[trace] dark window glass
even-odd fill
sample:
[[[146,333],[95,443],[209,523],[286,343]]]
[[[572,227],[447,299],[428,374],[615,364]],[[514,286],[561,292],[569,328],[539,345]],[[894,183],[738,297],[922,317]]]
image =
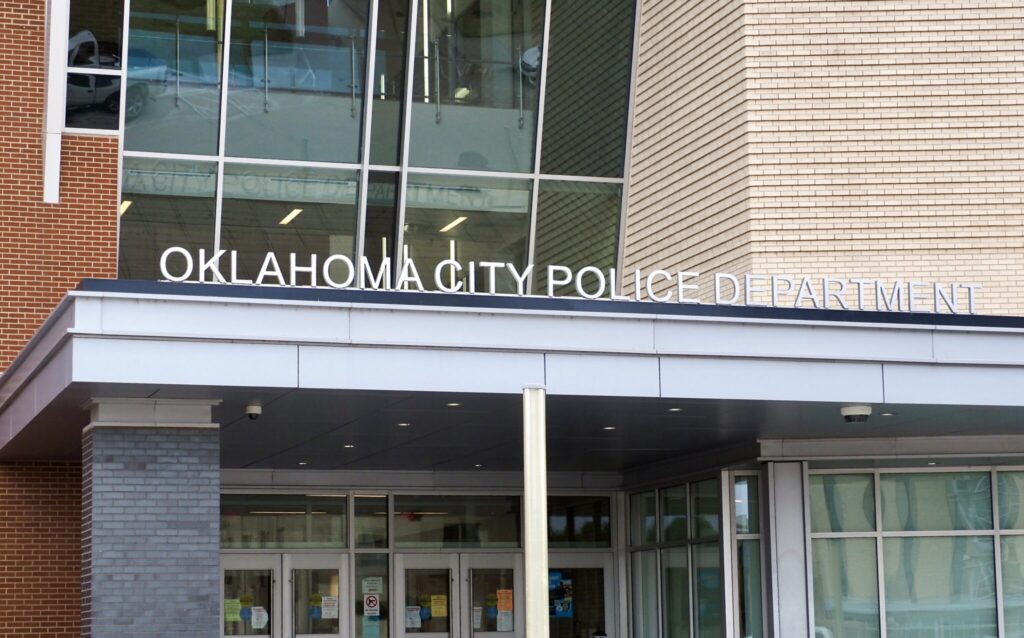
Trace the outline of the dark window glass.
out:
[[[630,89],[634,16],[634,0],[552,0],[549,62],[546,79],[541,169],[542,173],[615,177],[623,175]]]
[[[550,638],[574,638],[607,635],[604,581],[605,574],[602,568],[560,568],[555,560],[549,572],[549,634]]]
[[[66,103],[65,126],[71,128],[79,128],[105,130],[117,130],[119,125],[120,89],[120,79],[114,76],[69,73],[66,91]]]
[[[176,246],[185,247],[194,258],[199,248],[212,251],[214,234],[216,167],[213,163],[126,157],[123,161],[122,198],[119,209],[119,277],[127,279],[154,280],[161,278],[159,265],[160,255],[168,248]],[[179,272],[183,264],[177,264],[175,272]]]
[[[232,19],[226,151],[228,156],[358,163],[362,115],[366,36],[367,5],[354,0],[333,2],[305,0],[250,0],[232,4]]]
[[[73,67],[118,69],[121,65],[123,14],[123,0],[71,0],[69,10],[68,66]]]
[[[354,599],[356,622],[356,638],[386,638],[389,634],[390,611],[389,606],[389,560],[387,554],[357,554],[353,557],[356,588]],[[376,594],[379,600],[378,616],[367,616],[364,612],[364,599],[367,594]]]
[[[133,0],[131,7],[127,70],[127,85],[130,90],[137,88],[142,101],[136,116],[126,118],[124,146],[125,150],[214,155],[218,149],[224,0]]]
[[[396,548],[515,548],[520,546],[521,511],[519,496],[395,496],[395,536]]]
[[[601,270],[607,279],[609,269],[615,267],[621,203],[621,187],[616,184],[607,184],[559,181],[541,181],[538,196],[538,208],[536,225],[534,290],[538,294],[547,294],[547,266],[552,265],[566,266],[577,272],[583,267],[592,266]],[[582,279],[584,290],[595,294],[601,285],[595,276],[588,275]],[[570,284],[554,289],[555,294],[572,296],[577,294],[575,286]],[[604,295],[608,294],[606,281]]]
[[[374,164],[398,166],[400,160],[399,156],[406,70],[405,64],[406,56],[409,0],[377,0],[378,16],[374,65],[374,77],[368,91],[372,98],[372,120],[370,142],[370,162]]]
[[[388,548],[388,532],[387,497],[383,495],[375,496],[355,496],[355,523],[354,540],[356,548]]]
[[[548,500],[549,538],[549,547],[555,548],[566,547],[610,547],[611,542],[610,525],[610,503],[608,497],[580,496],[550,496]]]
[[[397,220],[397,198],[399,186],[399,175],[395,173],[370,171],[367,196],[363,254],[369,262],[374,273],[378,273],[383,259],[391,259],[392,268],[394,264]]]
[[[330,255],[341,254],[352,259],[356,227],[357,171],[230,164],[225,166],[221,232],[221,249],[237,252],[237,277],[256,281],[270,253],[274,254],[287,284],[291,285],[290,253],[294,253],[297,265],[305,268],[313,264],[312,255],[317,255],[315,273],[316,285],[324,285],[322,265]],[[343,262],[333,262],[329,269],[330,278],[340,285],[350,278],[351,272]],[[309,273],[297,270],[296,285],[311,285],[313,281]],[[262,283],[282,284],[276,276],[269,276]],[[225,268],[222,261],[222,271],[227,278],[230,265]],[[223,259],[230,260],[230,252]]]
[[[294,495],[248,495],[226,494],[221,496],[221,547],[225,549],[332,548],[342,548],[346,546],[346,530],[347,508],[346,497]]]

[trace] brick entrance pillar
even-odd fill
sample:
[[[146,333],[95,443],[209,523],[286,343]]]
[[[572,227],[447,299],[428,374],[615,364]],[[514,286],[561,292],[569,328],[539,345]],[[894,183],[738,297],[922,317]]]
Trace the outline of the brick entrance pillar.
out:
[[[212,401],[99,399],[90,403],[91,422],[83,434],[83,578],[82,635],[86,638],[163,638],[167,637],[214,638],[219,636],[219,501],[220,480],[219,429],[211,421]]]

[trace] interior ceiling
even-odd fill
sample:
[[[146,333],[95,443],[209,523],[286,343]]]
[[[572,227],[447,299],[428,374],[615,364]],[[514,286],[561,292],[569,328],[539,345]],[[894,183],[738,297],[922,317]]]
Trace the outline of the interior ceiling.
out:
[[[410,471],[461,471],[474,470],[521,471],[521,396],[515,395],[373,392],[290,391],[247,389],[160,388],[110,385],[99,387],[75,386],[0,454],[6,458],[80,458],[81,431],[88,418],[81,406],[92,396],[171,398],[217,398],[223,401],[213,412],[222,432],[222,467],[227,468]],[[622,472],[658,462],[764,438],[902,437],[977,434],[1019,434],[1024,423],[1024,409],[985,407],[876,405],[868,423],[846,424],[839,413],[840,404],[718,400],[690,400],[549,396],[547,400],[549,469],[553,471]],[[246,417],[245,405],[252,400],[263,404],[263,415],[255,421]],[[880,416],[890,410],[895,416]]]

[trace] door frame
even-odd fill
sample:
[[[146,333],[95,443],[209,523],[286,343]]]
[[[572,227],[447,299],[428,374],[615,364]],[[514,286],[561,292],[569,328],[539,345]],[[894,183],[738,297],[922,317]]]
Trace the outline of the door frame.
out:
[[[229,638],[224,631],[224,610],[225,590],[224,575],[226,570],[270,570],[272,574],[271,593],[271,604],[269,624],[271,638],[277,638],[281,636],[282,620],[284,614],[283,601],[283,586],[281,558],[280,554],[257,553],[240,553],[226,554],[222,553],[220,559],[219,579],[220,603],[218,636]],[[253,635],[268,635],[266,634],[249,634]]]
[[[615,571],[616,557],[613,552],[603,551],[588,552],[576,550],[562,551],[553,550],[549,551],[548,562],[549,571],[562,568],[573,569],[603,569],[604,579],[605,632],[612,636],[614,631],[618,631],[618,598],[617,594],[619,581]]]
[[[476,635],[485,638],[523,638],[525,634],[525,623],[524,606],[525,602],[524,561],[522,552],[493,554],[471,553],[459,554],[460,596],[461,607],[467,612],[460,615],[461,638],[471,638]],[[513,632],[474,632],[472,625],[472,585],[470,575],[471,569],[488,569],[486,568],[513,569]]]
[[[407,638],[411,637],[428,638],[459,638],[461,629],[461,588],[456,580],[460,578],[459,553],[422,553],[406,554],[395,552],[393,556],[392,581],[392,607],[396,610],[393,634],[395,638]],[[448,598],[449,610],[449,633],[431,632],[415,632],[407,634],[405,622],[406,616],[406,589],[404,572],[408,569],[448,569],[450,578]]]
[[[294,630],[294,587],[292,571],[296,569],[337,569],[339,573],[339,628],[338,637],[350,635],[350,628],[353,619],[347,616],[354,615],[353,599],[349,590],[351,578],[349,572],[350,562],[349,558],[350,554],[345,552],[311,553],[284,553],[280,555],[282,563],[282,578],[284,585],[282,589],[282,637],[287,638],[308,638],[318,636],[329,636],[333,634],[297,634]],[[346,610],[350,610],[351,614],[346,614]]]

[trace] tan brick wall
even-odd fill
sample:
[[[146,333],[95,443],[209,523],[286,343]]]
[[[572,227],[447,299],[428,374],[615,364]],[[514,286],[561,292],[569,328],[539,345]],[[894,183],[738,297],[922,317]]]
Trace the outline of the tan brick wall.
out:
[[[5,108],[0,109],[0,158],[4,159],[0,179],[0,300],[0,371],[6,368],[69,288],[73,288],[82,277],[115,277],[116,273],[117,139],[110,136],[65,136],[62,159],[61,204],[49,205],[42,204],[42,139],[43,131],[45,3],[40,0],[0,0],[0,39],[5,45],[5,55],[0,56],[0,95],[5,96]]]
[[[744,163],[748,173],[746,249],[753,272],[811,276],[831,275],[909,280],[955,280],[982,283],[978,310],[994,314],[1024,314],[1024,72],[1024,4],[1014,0],[799,2],[779,0],[746,0],[735,24],[742,25],[745,111]],[[677,189],[665,181],[662,191],[672,202],[651,206],[645,167],[631,182],[628,223],[630,235],[656,221],[665,229],[686,229],[699,206],[673,194]],[[672,114],[658,113],[659,125],[649,112],[637,109],[636,129],[667,139],[674,138],[687,107],[681,100]],[[723,78],[674,62],[660,73],[678,83],[689,77],[699,93],[718,89]],[[655,256],[634,243],[627,248],[626,262],[674,264],[679,251],[658,246]],[[720,243],[732,235],[728,227],[722,237],[697,238],[696,254],[736,255]],[[645,23],[641,43],[657,39],[666,22]],[[634,144],[634,165],[645,166],[649,154],[642,145]],[[675,152],[680,157],[689,157],[692,137],[684,135]],[[674,175],[685,184],[693,181],[681,170]],[[675,219],[665,220],[664,211],[675,206]]]

